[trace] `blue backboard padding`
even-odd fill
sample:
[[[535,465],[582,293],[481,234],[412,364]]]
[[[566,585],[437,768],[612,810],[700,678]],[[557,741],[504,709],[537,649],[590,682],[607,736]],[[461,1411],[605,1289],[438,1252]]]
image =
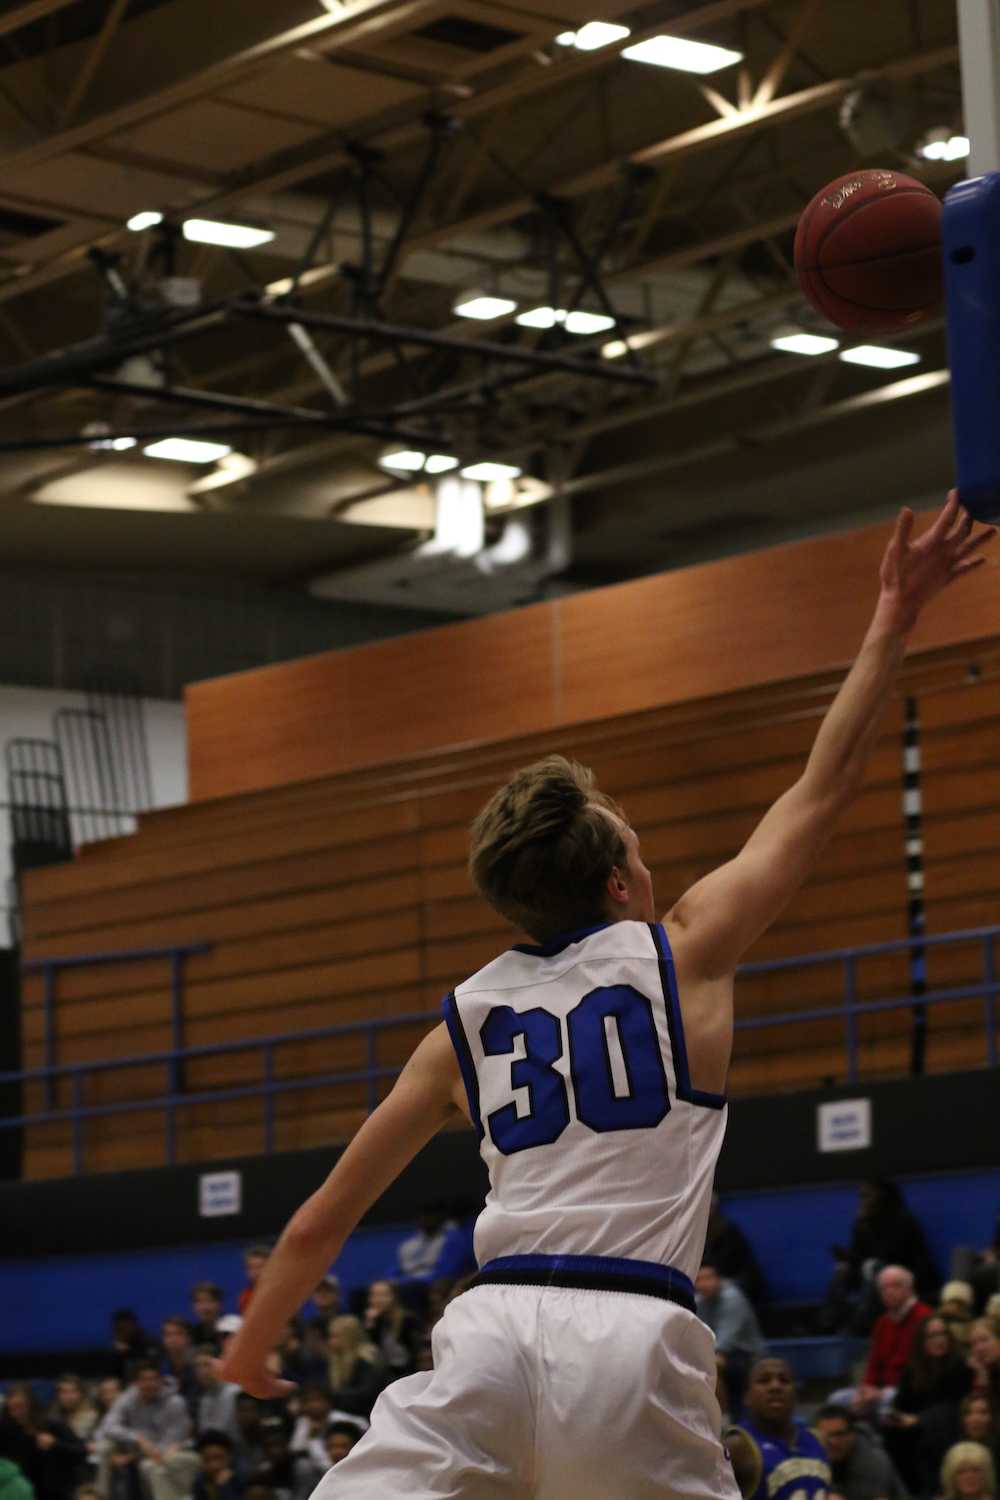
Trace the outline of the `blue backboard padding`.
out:
[[[1000,171],[959,183],[945,197],[942,230],[957,481],[961,502],[980,521],[1000,519]]]

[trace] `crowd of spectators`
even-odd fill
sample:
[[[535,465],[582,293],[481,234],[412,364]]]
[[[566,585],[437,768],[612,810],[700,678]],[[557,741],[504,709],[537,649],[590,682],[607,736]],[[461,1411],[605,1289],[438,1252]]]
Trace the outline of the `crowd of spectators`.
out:
[[[331,1466],[341,1461],[365,1432],[378,1394],[393,1380],[431,1366],[430,1330],[451,1297],[461,1290],[474,1267],[470,1226],[436,1207],[400,1246],[394,1272],[345,1299],[336,1275],[324,1276],[298,1318],[289,1323],[273,1360],[274,1372],[296,1384],[290,1399],[261,1402],[218,1378],[218,1360],[227,1339],[239,1328],[270,1250],[256,1245],[243,1255],[246,1278],[234,1311],[227,1311],[222,1289],[206,1280],[192,1287],[189,1310],[166,1317],[155,1331],[145,1328],[132,1308],[113,1312],[105,1375],[88,1383],[75,1374],[61,1375],[44,1405],[30,1382],[13,1381],[0,1402],[0,1500],[305,1500]]]
[[[0,1403],[0,1500],[306,1500],[328,1469],[342,1460],[367,1429],[377,1395],[394,1379],[432,1367],[431,1329],[453,1296],[460,1294],[474,1268],[470,1228],[435,1208],[399,1247],[393,1272],[344,1298],[336,1275],[324,1276],[298,1317],[289,1323],[273,1357],[274,1372],[296,1384],[287,1401],[261,1401],[218,1379],[218,1358],[246,1311],[270,1251],[258,1245],[244,1253],[246,1282],[231,1312],[219,1287],[202,1281],[191,1289],[189,1310],[168,1316],[154,1332],[129,1308],[113,1313],[104,1375],[87,1382],[69,1372],[55,1382],[45,1405],[29,1382],[10,1382]],[[941,1284],[922,1232],[892,1184],[872,1183],[863,1193],[849,1248],[835,1247],[830,1292],[817,1314],[816,1330],[845,1336],[865,1351],[851,1382],[813,1402],[809,1429],[794,1421],[796,1390],[790,1366],[768,1349],[759,1314],[767,1306],[765,1281],[750,1244],[714,1201],[703,1263],[696,1282],[697,1312],[715,1334],[719,1400],[730,1424],[743,1424],[759,1450],[823,1454],[830,1471],[830,1500],[996,1500],[996,1466],[1000,1456],[1000,1242],[967,1260],[964,1276]],[[766,1476],[756,1484],[759,1500],[767,1496]]]

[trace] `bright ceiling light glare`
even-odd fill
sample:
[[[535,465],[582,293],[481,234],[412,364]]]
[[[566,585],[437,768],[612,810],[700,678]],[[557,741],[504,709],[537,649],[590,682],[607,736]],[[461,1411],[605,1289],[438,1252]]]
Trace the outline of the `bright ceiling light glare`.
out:
[[[602,357],[606,359],[615,359],[623,357],[628,353],[631,346],[626,340],[613,340],[602,346],[601,351]]]
[[[518,467],[490,461],[481,461],[474,464],[464,467],[459,471],[462,477],[485,483],[506,479],[515,479],[521,476],[522,470]]]
[[[459,297],[453,305],[453,310],[456,315],[468,318],[485,321],[504,316],[516,310],[517,302],[505,297],[477,292],[470,292]]]
[[[805,333],[795,333],[772,338],[771,347],[780,351],[809,356],[816,356],[836,350],[839,346],[839,341],[833,338]]]
[[[162,223],[163,219],[162,213],[155,211],[142,211],[128,220],[126,225],[127,229],[133,232],[140,232],[158,225]]]
[[[547,306],[540,306],[526,311],[515,318],[515,322],[521,326],[538,329],[549,329],[558,324],[564,323],[567,315],[565,310],[557,309]]]
[[[115,438],[98,438],[88,443],[88,448],[95,452],[125,452],[137,446],[137,438],[124,436]]]
[[[947,127],[937,127],[928,133],[921,145],[917,149],[917,154],[927,160],[948,162],[963,159],[971,153],[971,143],[968,137],[952,133]]]
[[[409,472],[421,472],[424,468],[428,456],[420,450],[398,449],[384,453],[378,460],[380,466],[391,471]]]
[[[556,44],[565,47],[575,47],[577,34],[575,31],[566,31],[557,35],[554,40]]]
[[[191,242],[236,249],[253,249],[270,242],[275,236],[273,231],[256,226],[237,223],[196,218],[185,219],[183,226],[184,238]]]
[[[567,331],[572,334],[584,336],[603,332],[614,326],[614,319],[609,316],[576,309],[565,316],[564,325]]]
[[[230,445],[179,437],[161,439],[142,450],[147,457],[197,464],[215,462],[228,456],[233,451]]]
[[[400,473],[424,473],[430,475],[442,474],[453,470],[459,466],[460,460],[455,456],[439,453],[426,453],[421,450],[397,448],[389,448],[382,453],[378,460],[379,466],[391,472]]]
[[[861,345],[842,351],[839,357],[843,362],[879,369],[895,369],[914,365],[920,362],[920,355],[913,352],[887,347]]]
[[[621,55],[627,59],[662,67],[705,75],[713,73],[743,60],[743,53],[708,44],[664,35],[659,35],[624,49]]]
[[[586,51],[596,50],[630,35],[630,28],[621,25],[600,21],[592,21],[587,23],[574,34],[572,44],[577,50]]]

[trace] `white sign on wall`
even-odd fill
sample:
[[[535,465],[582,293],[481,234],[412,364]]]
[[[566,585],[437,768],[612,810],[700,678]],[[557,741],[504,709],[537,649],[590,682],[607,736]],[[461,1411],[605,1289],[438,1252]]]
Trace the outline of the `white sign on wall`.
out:
[[[201,1217],[215,1217],[240,1214],[242,1206],[242,1174],[238,1171],[229,1171],[199,1175],[199,1213]]]
[[[817,1148],[821,1153],[867,1149],[872,1145],[871,1101],[868,1097],[822,1104],[817,1108]]]

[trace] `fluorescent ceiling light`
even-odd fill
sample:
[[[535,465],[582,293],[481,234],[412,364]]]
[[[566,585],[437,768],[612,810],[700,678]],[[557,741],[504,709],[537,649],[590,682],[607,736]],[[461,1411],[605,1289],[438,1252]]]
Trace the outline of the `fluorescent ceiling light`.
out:
[[[557,325],[563,325],[569,333],[579,335],[587,335],[602,332],[614,326],[614,320],[602,314],[597,314],[580,310],[568,311],[547,306],[539,306],[516,316],[515,322],[522,326],[539,329],[549,329]]]
[[[439,474],[448,472],[458,467],[460,460],[452,455],[433,453],[428,454],[421,450],[389,448],[378,459],[379,466],[393,472]]]
[[[237,452],[233,452],[220,458],[217,468],[207,475],[196,480],[189,488],[187,492],[191,498],[228,485],[253,475],[258,469],[257,461],[247,455]]]
[[[126,226],[129,231],[140,232],[160,224],[163,219],[162,213],[154,211],[142,211],[128,220]]]
[[[479,320],[491,320],[508,314],[516,310],[517,303],[509,298],[476,292],[471,292],[460,296],[453,305],[453,310],[456,315]]]
[[[410,450],[401,449],[392,451],[381,456],[378,461],[380,466],[391,469],[406,472],[418,472],[422,470],[426,461],[426,454],[418,450]]]
[[[796,333],[772,338],[771,346],[779,351],[811,356],[816,356],[839,348],[839,341],[834,338],[804,333]]]
[[[120,452],[127,451],[136,446],[138,440],[133,437],[120,437],[114,438],[106,437],[96,439],[88,443],[88,447],[91,451],[100,452],[98,451]]]
[[[520,314],[515,318],[515,322],[521,326],[539,329],[549,329],[556,325],[565,322],[567,316],[565,310],[557,309],[547,306],[539,306]]]
[[[628,59],[654,65],[702,74],[710,74],[742,60],[742,53],[709,44],[663,35],[659,35],[624,49],[621,55]]]
[[[955,135],[946,139],[929,141],[921,150],[919,154],[930,160],[937,160],[950,161],[965,158],[971,153],[971,143],[968,137]]]
[[[464,467],[459,471],[462,477],[486,483],[497,480],[508,479],[515,479],[521,476],[522,470],[518,467],[490,461],[483,461]]]
[[[555,39],[558,44],[564,46],[572,46],[578,50],[587,51],[596,50],[630,35],[630,28],[624,26],[601,21],[590,21],[578,30],[561,33]]]
[[[602,346],[601,353],[602,357],[606,359],[614,359],[622,357],[628,353],[631,346],[627,340],[613,340]]]
[[[614,326],[614,319],[608,316],[580,310],[576,310],[567,314],[564,321],[565,329],[572,334],[583,335],[594,334],[605,331]]]
[[[143,449],[144,454],[149,457],[199,464],[219,461],[233,452],[231,446],[209,441],[178,437],[161,439]]]
[[[184,238],[188,241],[238,249],[254,248],[272,241],[275,237],[273,231],[244,224],[195,218],[184,220],[183,229]]]
[[[912,352],[888,347],[861,345],[842,351],[840,359],[849,363],[880,369],[894,369],[913,365],[920,362],[920,355]]]

